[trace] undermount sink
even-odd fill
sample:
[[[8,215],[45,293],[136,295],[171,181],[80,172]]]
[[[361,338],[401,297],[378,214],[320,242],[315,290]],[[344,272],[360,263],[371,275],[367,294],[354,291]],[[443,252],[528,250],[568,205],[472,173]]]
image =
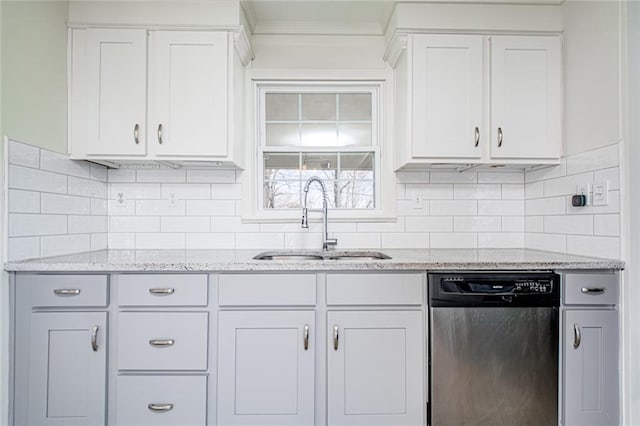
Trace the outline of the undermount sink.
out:
[[[334,251],[306,250],[302,251],[290,250],[279,250],[277,251],[268,251],[260,253],[252,258],[258,260],[276,260],[281,261],[296,260],[300,261],[305,260],[377,260],[391,259],[391,257],[383,253],[375,251]]]

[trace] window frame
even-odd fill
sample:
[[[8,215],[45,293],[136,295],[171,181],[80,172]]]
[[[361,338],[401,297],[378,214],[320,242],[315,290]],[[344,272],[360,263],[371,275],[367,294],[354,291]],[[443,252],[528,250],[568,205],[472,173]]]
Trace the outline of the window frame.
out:
[[[375,207],[371,209],[342,209],[330,208],[329,220],[333,222],[348,222],[361,221],[370,222],[395,220],[395,204],[391,203],[395,195],[395,182],[387,185],[388,180],[394,178],[391,168],[392,160],[385,123],[389,121],[389,109],[385,108],[385,98],[391,98],[388,94],[386,81],[377,79],[367,80],[356,80],[344,79],[327,81],[321,80],[293,80],[255,79],[252,82],[253,116],[253,127],[249,139],[252,144],[247,160],[251,170],[246,177],[250,178],[250,182],[243,181],[248,190],[244,193],[242,210],[244,222],[288,222],[299,219],[301,212],[297,209],[269,209],[264,207],[264,152],[285,153],[373,153],[374,160],[374,187]],[[302,145],[298,147],[266,147],[265,95],[269,92],[289,93],[370,93],[372,97],[372,142],[370,146],[354,147],[306,147]]]

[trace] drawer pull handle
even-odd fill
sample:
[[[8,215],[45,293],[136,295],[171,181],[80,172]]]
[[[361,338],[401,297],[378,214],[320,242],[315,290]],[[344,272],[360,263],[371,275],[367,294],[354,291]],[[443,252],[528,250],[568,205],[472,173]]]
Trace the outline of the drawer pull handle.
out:
[[[578,349],[581,343],[581,334],[579,326],[576,324],[573,325],[574,331],[574,341],[573,345],[574,349]]]
[[[503,132],[501,127],[498,127],[498,147],[501,147],[503,143]]]
[[[172,339],[153,339],[148,341],[151,346],[158,347],[166,347],[173,346],[176,340]]]
[[[96,352],[98,351],[98,344],[97,339],[98,335],[99,327],[97,325],[92,327],[91,336],[91,346],[93,351]]]
[[[593,295],[597,295],[605,293],[606,288],[598,288],[582,287],[581,290],[582,293],[585,294]]]
[[[305,324],[304,327],[304,333],[303,331],[304,336],[303,340],[304,346],[304,350],[307,351],[309,346],[309,325]]]
[[[79,289],[54,289],[53,292],[55,295],[62,296],[75,296],[80,294],[81,290]]]
[[[151,288],[150,290],[149,288],[149,293],[153,295],[160,296],[172,295],[175,291],[175,289],[173,288]]]
[[[135,144],[139,144],[139,124],[135,124],[134,128],[134,132],[133,132]]]
[[[333,330],[333,341],[334,351],[336,351],[338,350],[339,340],[339,329],[338,325],[334,325]]]
[[[159,144],[163,144],[163,125],[161,124],[158,125],[157,136],[158,142]]]
[[[474,137],[475,145],[473,146],[478,147],[480,139],[479,127],[475,127],[474,133],[475,139]]]
[[[172,410],[173,408],[173,404],[169,403],[165,403],[161,404],[151,403],[152,404],[148,404],[148,409],[154,412],[167,412]]]

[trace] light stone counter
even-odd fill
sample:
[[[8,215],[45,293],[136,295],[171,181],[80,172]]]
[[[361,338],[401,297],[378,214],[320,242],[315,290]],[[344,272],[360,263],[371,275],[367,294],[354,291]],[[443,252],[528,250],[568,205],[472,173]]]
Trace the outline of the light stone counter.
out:
[[[624,262],[614,259],[604,259],[525,249],[457,249],[401,250],[380,250],[392,258],[383,260],[253,260],[254,256],[263,250],[105,250],[61,256],[9,262],[4,265],[6,271],[15,272],[129,272],[136,271],[159,272],[177,272],[188,271],[209,272],[228,271],[235,272],[258,271],[290,271],[299,270],[314,271],[412,270],[558,270],[581,269],[624,269]]]

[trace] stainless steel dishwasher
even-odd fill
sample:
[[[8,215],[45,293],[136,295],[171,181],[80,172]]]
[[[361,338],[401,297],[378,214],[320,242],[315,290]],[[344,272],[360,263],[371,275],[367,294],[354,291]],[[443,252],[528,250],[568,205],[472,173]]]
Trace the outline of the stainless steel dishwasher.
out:
[[[558,405],[559,275],[547,272],[448,272],[428,274],[430,309],[430,335],[429,342],[430,382],[429,425],[436,426],[558,426]]]

